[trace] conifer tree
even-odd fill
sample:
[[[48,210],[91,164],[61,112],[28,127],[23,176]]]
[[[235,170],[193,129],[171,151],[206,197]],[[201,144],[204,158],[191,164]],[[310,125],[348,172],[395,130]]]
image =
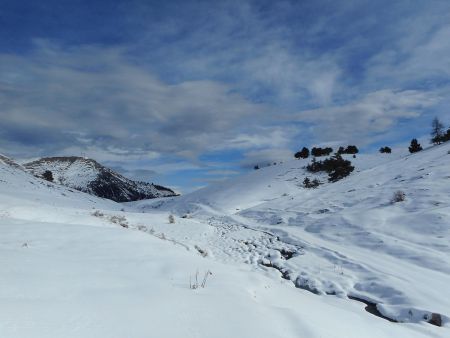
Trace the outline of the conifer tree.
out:
[[[391,153],[392,151],[390,147],[384,146],[386,147],[381,147],[379,150],[380,153]]]
[[[412,153],[418,152],[424,149],[422,147],[418,142],[416,138],[412,139],[409,148],[409,152]]]
[[[48,181],[53,182],[54,179],[53,178],[52,172],[50,170],[46,170],[42,175],[42,179],[43,178]]]
[[[309,149],[305,147],[303,147],[301,151],[300,151],[295,154],[295,158],[299,159],[300,158],[308,158],[310,153]]]
[[[444,142],[444,126],[437,117],[435,117],[432,122],[431,141],[434,144],[439,144],[443,142]]]

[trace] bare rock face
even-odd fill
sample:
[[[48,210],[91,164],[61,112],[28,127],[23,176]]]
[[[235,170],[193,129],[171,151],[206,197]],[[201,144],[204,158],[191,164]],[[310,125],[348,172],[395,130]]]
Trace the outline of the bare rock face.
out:
[[[175,192],[168,188],[151,183],[135,181],[131,180],[108,168],[103,166],[94,160],[80,157],[50,157],[24,164],[24,167],[34,175],[42,178],[44,173],[50,171],[52,175],[54,183],[58,183],[65,186],[100,197],[113,200],[117,202],[126,202],[154,198],[176,196]]]

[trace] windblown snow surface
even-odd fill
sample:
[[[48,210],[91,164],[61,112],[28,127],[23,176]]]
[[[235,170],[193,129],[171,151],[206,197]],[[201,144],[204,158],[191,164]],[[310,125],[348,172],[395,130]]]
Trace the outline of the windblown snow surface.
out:
[[[450,291],[450,153],[450,144],[443,144],[412,155],[392,154],[357,155],[352,161],[357,169],[350,176],[336,183],[326,183],[313,190],[301,188],[308,160],[297,160],[255,171],[247,175],[177,198],[141,201],[121,204],[101,199],[35,178],[7,159],[0,159],[0,337],[100,337],[111,338],[138,337],[307,337],[449,337]],[[206,271],[211,271],[204,288],[190,289],[197,271],[201,282]],[[372,303],[379,315],[399,322],[391,322],[364,310],[367,305],[348,296]],[[406,201],[391,203],[391,197],[397,189],[406,192]],[[440,314],[442,328],[429,324],[432,313]],[[167,221],[170,214],[176,215],[174,224]]]

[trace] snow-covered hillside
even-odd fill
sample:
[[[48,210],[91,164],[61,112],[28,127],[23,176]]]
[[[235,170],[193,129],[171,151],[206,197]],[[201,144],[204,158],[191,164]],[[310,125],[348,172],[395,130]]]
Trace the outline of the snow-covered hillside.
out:
[[[448,317],[450,306],[450,190],[450,144],[442,144],[415,154],[380,154],[348,156],[356,168],[354,174],[336,183],[326,183],[326,177],[308,173],[304,168],[310,160],[296,160],[258,170],[244,176],[209,187],[171,201],[150,203],[146,201],[137,204],[145,211],[153,207],[170,211],[179,215],[190,214],[194,217],[210,221],[219,218],[225,224],[265,231],[275,235],[284,243],[301,248],[300,253],[288,260],[279,260],[277,256],[264,256],[264,252],[254,248],[265,244],[252,242],[244,239],[242,260],[273,266],[298,287],[317,293],[356,298],[374,303],[382,314],[392,319],[404,322],[416,322],[426,320],[435,312]],[[324,184],[315,189],[306,189],[301,186],[305,176],[312,178],[319,177]],[[392,203],[393,194],[399,190],[405,193],[406,201]]]
[[[293,160],[283,163],[262,168],[241,176],[215,184],[209,186],[182,197],[176,200],[177,207],[197,204],[208,205],[227,214],[233,214],[237,211],[247,209],[254,206],[283,197],[283,195],[298,195],[298,198],[309,196],[310,190],[299,189],[302,185],[304,178],[308,177],[312,179],[318,177],[322,183],[327,183],[327,176],[308,173],[304,168],[311,161],[311,157],[307,159]],[[391,163],[395,160],[400,160],[409,156],[404,152],[397,152],[390,154],[369,154],[357,155],[355,159],[350,155],[343,155],[343,157],[350,160],[355,167],[355,171],[349,178],[355,177],[357,173],[376,167]],[[322,195],[325,185],[317,190],[317,194]]]
[[[1,193],[4,198],[2,205],[6,210],[6,207],[20,207],[25,204],[29,205],[34,203],[39,206],[42,203],[58,206],[68,207],[73,205],[87,207],[94,207],[98,204],[109,207],[118,206],[116,203],[83,193],[73,189],[38,178],[29,173],[25,168],[7,157],[0,155],[0,175]]]
[[[449,218],[449,145],[444,145],[407,157],[358,156],[357,172],[335,184],[325,184],[314,190],[306,190],[298,186],[303,181],[305,161],[294,161],[253,172],[249,175],[181,197],[119,203],[102,199],[36,178],[10,160],[0,158],[0,305],[0,337],[16,338],[81,337],[85,338],[162,337],[320,337],[325,338],[378,337],[448,337],[450,332],[449,313]],[[347,298],[352,295],[378,304],[367,308],[403,322],[393,323],[365,311],[366,304]],[[198,270],[200,282],[208,269],[211,273],[204,288],[190,289]],[[399,189],[406,191],[406,202],[390,204],[391,193]],[[433,312],[440,313],[442,328],[427,323]],[[168,215],[175,214],[175,223],[169,223]]]
[[[143,182],[137,182],[124,177],[110,169],[103,166],[94,160],[78,157],[53,157],[49,158],[43,158],[39,160],[24,164],[24,167],[40,178],[46,170],[52,173],[54,182],[97,196],[113,200],[117,202],[122,202],[153,198],[172,196],[176,194],[171,190],[161,186]]]

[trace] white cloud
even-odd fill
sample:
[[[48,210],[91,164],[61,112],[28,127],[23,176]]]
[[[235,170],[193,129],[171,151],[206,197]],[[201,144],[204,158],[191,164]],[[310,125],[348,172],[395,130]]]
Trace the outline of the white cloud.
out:
[[[226,142],[222,149],[239,149],[243,150],[247,149],[264,148],[274,148],[287,147],[292,139],[293,135],[299,131],[291,127],[282,127],[278,126],[270,127],[265,127],[256,125],[251,132],[238,134]]]
[[[370,93],[359,99],[343,105],[338,105],[299,112],[297,115],[297,120],[309,122],[314,124],[314,133],[317,139],[325,141],[340,139],[338,140],[357,141],[366,143],[370,141],[374,134],[386,131],[394,125],[399,119],[411,119],[420,116],[423,109],[434,105],[440,100],[434,93],[414,90],[395,91],[386,89]]]
[[[132,64],[124,58],[120,49],[105,49],[94,47],[83,47],[66,50],[40,42],[34,54],[27,57],[0,55],[0,80],[2,109],[0,113],[6,134],[14,136],[12,141],[29,143],[30,133],[40,129],[42,135],[59,135],[52,152],[62,152],[69,147],[81,148],[80,152],[91,152],[91,148],[102,150],[110,156],[124,155],[116,149],[137,149],[149,153],[172,152],[180,154],[187,151],[195,156],[209,148],[221,145],[244,121],[262,114],[266,107],[252,103],[236,93],[232,92],[230,87],[222,83],[208,80],[189,81],[178,84],[166,84],[144,69]],[[87,146],[77,134],[90,141]],[[36,142],[45,140],[36,136]]]

